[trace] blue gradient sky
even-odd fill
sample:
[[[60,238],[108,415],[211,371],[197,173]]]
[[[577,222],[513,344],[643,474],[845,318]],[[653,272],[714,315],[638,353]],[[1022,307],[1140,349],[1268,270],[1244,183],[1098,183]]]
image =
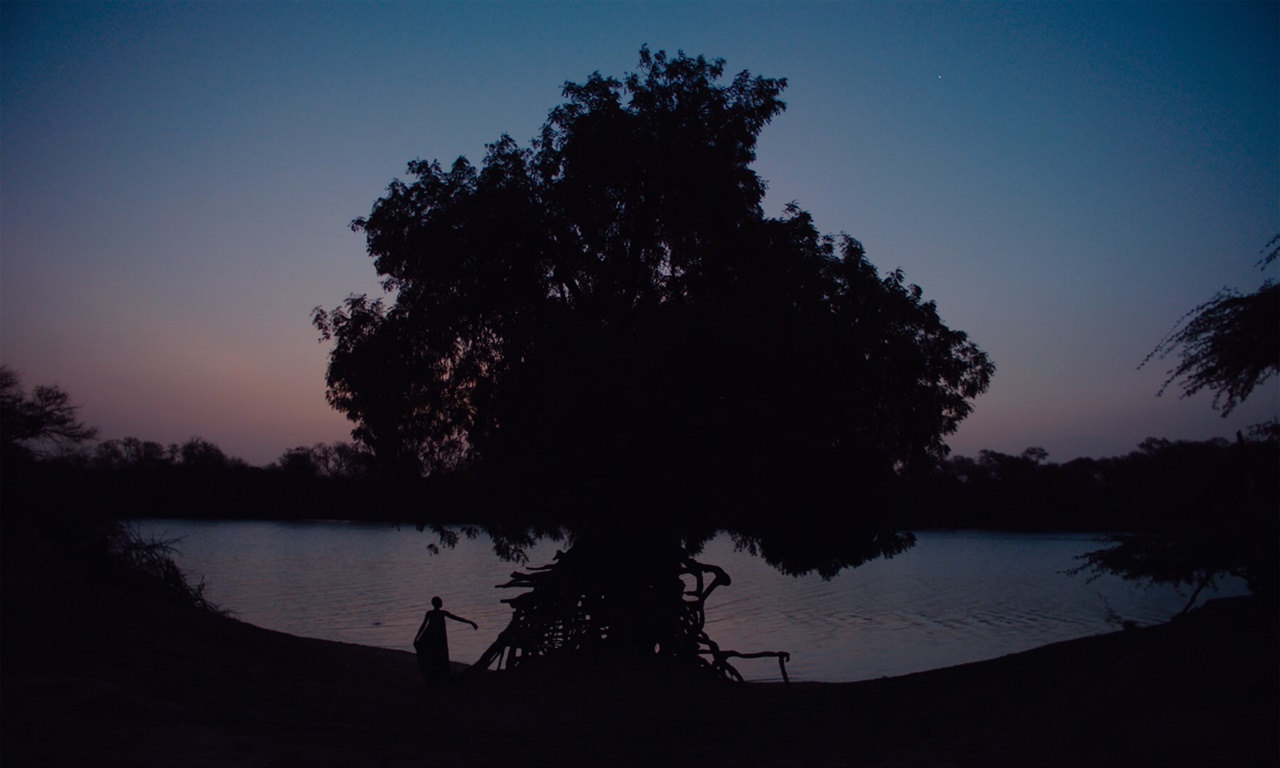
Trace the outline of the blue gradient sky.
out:
[[[253,463],[268,463],[290,446],[347,438],[349,426],[323,400],[326,354],[308,320],[314,305],[334,306],[349,293],[379,291],[361,236],[348,230],[412,158],[482,158],[484,144],[507,132],[523,143],[535,134],[567,81],[631,70],[640,46],[727,58],[727,69],[788,78],[787,111],[763,132],[756,169],[769,182],[768,213],[793,200],[813,214],[820,229],[858,237],[882,271],[900,267],[937,302],[947,323],[968,332],[998,364],[994,384],[950,443],[959,454],[1044,446],[1055,461],[1125,453],[1147,436],[1196,439],[1224,435],[1277,414],[1280,388],[1274,380],[1228,420],[1211,411],[1208,398],[1155,397],[1168,364],[1136,368],[1184,312],[1228,285],[1251,291],[1268,275],[1255,266],[1261,248],[1280,228],[1280,5],[1089,3],[342,3],[2,3],[0,13],[0,356],[29,383],[56,383],[69,390],[104,438],[132,435],[170,443],[198,434]]]

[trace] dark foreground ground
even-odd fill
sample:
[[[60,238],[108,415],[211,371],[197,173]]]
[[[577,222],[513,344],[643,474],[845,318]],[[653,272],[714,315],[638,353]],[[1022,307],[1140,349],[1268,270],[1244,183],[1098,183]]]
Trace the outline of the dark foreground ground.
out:
[[[1247,766],[1280,764],[1280,654],[1274,606],[1260,612],[1249,599],[1217,602],[1174,623],[1058,644],[1001,659],[897,678],[849,684],[731,685],[607,667],[487,675],[432,689],[423,688],[410,654],[284,635],[86,580],[75,569],[30,546],[5,546],[3,581],[0,762],[5,768],[25,766],[541,766],[546,765],[841,766]]]

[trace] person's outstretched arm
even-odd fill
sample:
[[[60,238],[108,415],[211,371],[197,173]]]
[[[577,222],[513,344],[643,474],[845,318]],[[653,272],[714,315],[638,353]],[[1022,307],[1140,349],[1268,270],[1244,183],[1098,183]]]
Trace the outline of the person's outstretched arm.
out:
[[[443,614],[448,617],[462,623],[470,624],[474,629],[478,630],[478,625],[474,622],[461,617],[455,615],[446,611],[443,611]]]

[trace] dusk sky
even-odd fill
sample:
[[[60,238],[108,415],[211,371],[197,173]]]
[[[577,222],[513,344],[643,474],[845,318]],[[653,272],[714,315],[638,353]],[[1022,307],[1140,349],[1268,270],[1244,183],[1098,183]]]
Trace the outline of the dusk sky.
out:
[[[349,229],[412,159],[483,158],[485,144],[505,133],[527,145],[570,81],[633,70],[640,47],[725,58],[727,71],[788,78],[787,110],[763,131],[755,170],[769,183],[765,212],[776,216],[790,200],[812,213],[819,230],[859,238],[882,273],[899,267],[935,301],[945,322],[970,334],[998,366],[993,383],[949,445],[961,455],[1044,446],[1052,461],[1127,453],[1148,436],[1188,439],[1230,436],[1280,410],[1280,382],[1273,380],[1227,420],[1211,409],[1209,395],[1155,397],[1172,359],[1137,367],[1186,311],[1228,286],[1251,292],[1280,268],[1258,269],[1259,252],[1280,229],[1280,3],[540,3],[2,3],[0,16],[0,361],[22,373],[25,385],[59,384],[106,439],[134,436],[169,444],[199,435],[254,464],[268,464],[289,447],[349,438],[350,425],[323,399],[327,351],[309,322],[313,306],[333,307],[350,293],[381,293],[361,235]]]

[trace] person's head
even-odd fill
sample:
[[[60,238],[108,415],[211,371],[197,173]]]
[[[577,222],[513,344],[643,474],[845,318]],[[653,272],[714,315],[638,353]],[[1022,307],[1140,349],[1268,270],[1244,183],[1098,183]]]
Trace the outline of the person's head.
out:
[[[439,596],[432,597],[431,603],[436,610],[442,608],[443,602]]]

